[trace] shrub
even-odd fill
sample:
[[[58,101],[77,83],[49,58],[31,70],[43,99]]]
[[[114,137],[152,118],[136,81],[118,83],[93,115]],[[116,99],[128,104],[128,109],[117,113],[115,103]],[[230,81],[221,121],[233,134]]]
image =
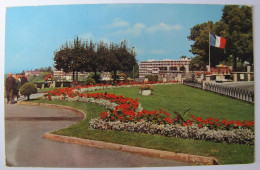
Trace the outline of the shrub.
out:
[[[28,101],[30,99],[30,95],[36,93],[37,93],[37,89],[35,85],[33,83],[29,82],[25,83],[25,84],[21,86],[20,91],[21,94],[27,96]]]
[[[150,74],[151,75],[147,75],[144,77],[148,79],[148,81],[152,81],[157,82],[158,80],[158,75],[154,75]]]
[[[92,78],[87,78],[85,82],[83,83],[86,85],[91,85],[89,84],[94,85],[96,84],[96,81]]]

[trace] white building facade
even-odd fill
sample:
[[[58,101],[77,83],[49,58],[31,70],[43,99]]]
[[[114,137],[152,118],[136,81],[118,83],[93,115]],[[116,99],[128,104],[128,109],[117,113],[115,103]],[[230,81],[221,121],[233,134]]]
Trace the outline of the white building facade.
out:
[[[151,75],[150,74],[154,75],[158,75],[159,79],[167,78],[167,81],[174,80],[177,75],[175,74],[180,73],[188,73],[191,59],[189,58],[182,58],[179,60],[174,60],[168,59],[160,60],[156,60],[140,61],[139,68],[139,78],[144,78],[146,74],[147,75]]]

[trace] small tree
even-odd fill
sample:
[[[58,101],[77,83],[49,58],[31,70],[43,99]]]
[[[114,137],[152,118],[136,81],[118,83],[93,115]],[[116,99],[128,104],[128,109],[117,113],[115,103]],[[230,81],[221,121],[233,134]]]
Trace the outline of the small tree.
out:
[[[37,89],[35,85],[32,83],[29,82],[25,83],[25,84],[21,86],[20,91],[21,94],[27,96],[27,100],[30,100],[30,95],[36,93],[37,93]]]

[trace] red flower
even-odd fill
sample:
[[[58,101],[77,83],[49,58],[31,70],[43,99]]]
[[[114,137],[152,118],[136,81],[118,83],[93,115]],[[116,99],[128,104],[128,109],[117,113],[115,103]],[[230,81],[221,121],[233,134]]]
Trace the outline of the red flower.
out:
[[[204,127],[200,124],[197,126],[200,128]]]

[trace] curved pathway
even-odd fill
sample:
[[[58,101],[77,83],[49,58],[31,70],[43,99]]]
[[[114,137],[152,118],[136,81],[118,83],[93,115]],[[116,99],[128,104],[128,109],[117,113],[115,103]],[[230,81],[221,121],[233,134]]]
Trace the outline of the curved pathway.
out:
[[[77,114],[69,110],[39,106],[33,106],[14,104],[13,105],[5,104],[5,127],[6,161],[8,166],[27,167],[84,167],[88,168],[117,167],[151,167],[174,166],[186,166],[191,164],[176,161],[150,157],[141,155],[107,149],[102,149],[90,147],[74,144],[70,144],[53,141],[43,138],[43,135],[47,132],[67,127],[78,122],[82,119],[82,115]]]

